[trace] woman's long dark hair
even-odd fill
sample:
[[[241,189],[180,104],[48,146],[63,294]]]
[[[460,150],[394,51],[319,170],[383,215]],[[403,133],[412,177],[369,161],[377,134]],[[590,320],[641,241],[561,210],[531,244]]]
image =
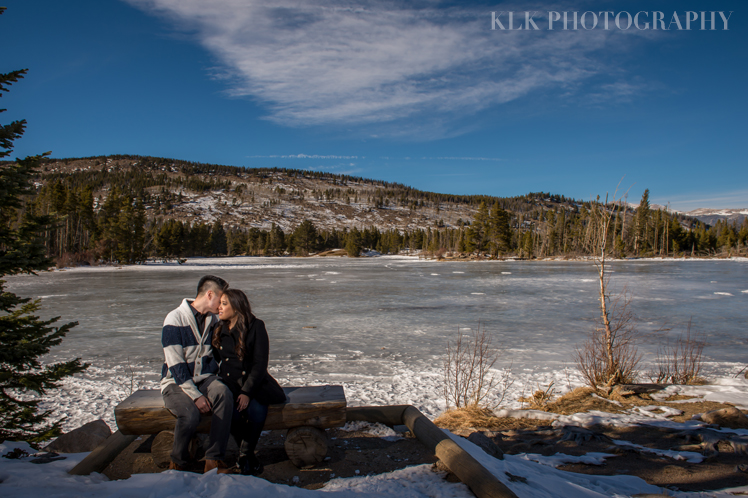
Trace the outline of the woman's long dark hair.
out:
[[[231,288],[224,291],[222,295],[226,297],[230,305],[238,316],[237,322],[234,327],[239,332],[239,339],[236,343],[235,347],[235,351],[240,360],[243,359],[246,348],[245,342],[248,329],[251,322],[255,317],[252,313],[251,306],[245,293],[240,290]],[[220,321],[212,339],[212,346],[216,349],[220,347],[222,335],[229,333],[229,322],[225,321]]]

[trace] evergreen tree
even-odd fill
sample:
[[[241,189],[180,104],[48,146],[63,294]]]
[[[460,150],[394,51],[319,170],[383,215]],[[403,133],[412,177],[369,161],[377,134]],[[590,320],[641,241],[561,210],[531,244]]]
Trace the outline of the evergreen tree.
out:
[[[349,257],[359,257],[362,250],[363,249],[361,233],[358,229],[354,227],[347,235],[346,240],[345,249]]]
[[[265,253],[271,255],[281,255],[285,252],[286,246],[285,235],[281,227],[273,223],[270,232],[267,236],[266,240]]]
[[[227,238],[226,233],[220,220],[216,219],[213,225],[210,237],[211,249],[212,255],[226,255],[228,251]]]
[[[317,249],[317,239],[318,237],[317,230],[313,223],[309,220],[305,219],[295,230],[292,235],[293,243],[299,252],[309,254]]]
[[[58,327],[52,326],[60,317],[43,320],[33,314],[40,309],[40,300],[32,301],[5,290],[5,281],[0,279],[0,440],[23,439],[30,441],[41,441],[58,435],[61,430],[60,421],[48,422],[53,410],[39,411],[40,399],[28,399],[28,393],[43,395],[47,390],[56,388],[61,379],[81,371],[87,367],[78,360],[42,365],[39,358],[60,342],[76,321]],[[46,270],[53,263],[47,257],[42,238],[44,230],[50,227],[52,220],[49,216],[34,214],[24,203],[25,198],[35,193],[33,185],[34,171],[39,165],[42,156],[34,156],[0,166],[0,277]],[[23,134],[26,121],[15,121],[7,125],[0,125],[0,158],[11,154],[13,142]],[[0,75],[0,95],[25,74],[25,70]],[[0,8],[1,15],[6,8]]]
[[[485,201],[481,201],[479,208],[474,217],[473,221],[468,228],[466,244],[468,251],[472,252],[475,251],[482,252],[485,248],[489,228],[488,209]]]
[[[490,231],[492,243],[494,250],[494,255],[498,256],[498,253],[507,253],[511,248],[512,231],[509,224],[510,220],[509,213],[505,210],[496,202],[491,209],[490,222]]]
[[[647,234],[647,228],[649,221],[650,213],[649,194],[649,190],[645,189],[639,206],[636,213],[636,230],[635,241],[634,243],[637,254],[639,254],[647,249],[648,245]]]

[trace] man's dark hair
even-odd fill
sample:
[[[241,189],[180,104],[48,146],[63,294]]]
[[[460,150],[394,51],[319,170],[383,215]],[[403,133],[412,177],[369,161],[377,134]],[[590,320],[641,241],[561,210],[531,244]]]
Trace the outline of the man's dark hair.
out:
[[[201,278],[198,284],[197,289],[197,296],[199,296],[206,293],[207,291],[212,290],[215,292],[222,292],[226,290],[229,286],[227,282],[222,278],[210,275],[206,275]]]

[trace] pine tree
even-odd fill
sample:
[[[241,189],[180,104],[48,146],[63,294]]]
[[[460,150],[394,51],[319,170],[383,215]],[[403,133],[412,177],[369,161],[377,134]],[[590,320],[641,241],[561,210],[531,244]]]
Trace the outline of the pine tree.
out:
[[[226,255],[228,251],[227,237],[223,226],[220,220],[216,219],[213,225],[210,236],[211,248],[211,254],[216,255]]]
[[[489,219],[488,210],[485,201],[481,201],[478,210],[474,216],[473,221],[469,227],[467,233],[467,239],[466,244],[468,251],[473,252],[475,251],[480,252],[484,250],[486,245],[488,229],[488,217]]]
[[[54,437],[61,432],[61,421],[48,422],[53,410],[40,411],[38,406],[41,400],[30,397],[31,392],[41,396],[50,389],[58,387],[60,380],[83,370],[89,365],[81,364],[80,359],[52,364],[42,365],[39,358],[60,343],[66,334],[77,322],[54,326],[59,317],[41,321],[34,313],[40,309],[40,301],[23,298],[5,290],[5,281],[0,279],[0,440],[21,439],[34,442]],[[34,273],[48,269],[52,262],[46,256],[46,249],[42,240],[44,230],[50,228],[53,219],[46,215],[36,215],[26,208],[24,200],[35,193],[33,186],[34,171],[39,165],[42,156],[33,156],[0,166],[0,276]],[[25,124],[23,120],[0,126],[0,158],[10,155],[14,140],[23,135]],[[0,75],[0,97],[14,83],[23,77],[27,70],[22,70]],[[1,15],[6,8],[0,8]]]
[[[509,224],[510,220],[509,214],[496,201],[491,210],[490,220],[491,232],[491,238],[494,248],[494,254],[496,257],[500,253],[508,252],[511,248],[512,231]]]
[[[647,226],[649,222],[650,213],[649,194],[649,190],[645,189],[639,206],[636,213],[636,232],[634,246],[635,244],[635,250],[639,255],[642,251],[646,251],[648,245],[647,234]]]
[[[347,235],[346,240],[345,249],[349,257],[359,257],[362,250],[363,250],[361,233],[358,229],[354,227]]]
[[[318,237],[317,230],[313,223],[306,218],[296,229],[292,234],[293,242],[297,249],[302,253],[308,254],[316,250],[317,246],[317,239]]]

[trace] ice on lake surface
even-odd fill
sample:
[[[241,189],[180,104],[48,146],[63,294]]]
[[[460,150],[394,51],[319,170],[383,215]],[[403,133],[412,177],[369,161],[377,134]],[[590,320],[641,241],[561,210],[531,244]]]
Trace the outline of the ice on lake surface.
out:
[[[569,374],[558,374],[565,367],[573,371],[572,352],[594,326],[598,311],[596,270],[593,262],[440,262],[401,257],[348,259],[316,258],[241,258],[192,258],[184,264],[83,268],[7,278],[9,289],[23,296],[42,298],[42,317],[61,316],[61,321],[79,321],[49,360],[79,356],[92,363],[103,376],[129,364],[155,382],[163,361],[160,339],[162,319],[186,297],[194,297],[196,283],[203,274],[217,274],[248,294],[255,314],[266,322],[271,342],[271,371],[284,383],[344,382],[348,393],[360,384],[362,401],[387,399],[395,384],[413,381],[400,390],[413,393],[397,397],[396,402],[415,402],[427,396],[439,398],[437,385],[446,343],[459,330],[485,328],[494,333],[506,351],[498,367],[511,367],[514,374],[548,372],[557,382]],[[744,261],[637,261],[611,262],[613,288],[630,291],[637,328],[646,333],[642,347],[645,362],[652,357],[662,339],[684,331],[690,318],[692,332],[704,334],[708,344],[704,353],[712,366],[745,361],[747,302],[748,263]],[[421,384],[433,385],[429,392],[417,392]]]
[[[395,360],[418,364],[439,361],[446,343],[460,327],[476,329],[479,325],[496,334],[516,367],[564,361],[592,327],[598,310],[596,272],[591,262],[437,262],[405,258],[384,257],[360,259],[286,258],[195,258],[182,265],[84,268],[8,278],[8,289],[23,296],[42,298],[42,317],[61,316],[61,321],[79,321],[53,356],[66,357],[76,355],[103,366],[128,362],[161,365],[160,331],[164,316],[185,297],[194,297],[196,281],[204,274],[217,274],[248,294],[255,314],[265,321],[271,337],[271,362],[302,362],[312,370],[347,375],[387,372]],[[692,331],[707,334],[707,356],[716,361],[743,361],[748,307],[743,290],[748,279],[748,263],[731,261],[634,261],[613,263],[613,287],[630,291],[638,327],[647,333],[669,328],[645,339],[645,349],[664,334],[674,336],[692,318]]]

